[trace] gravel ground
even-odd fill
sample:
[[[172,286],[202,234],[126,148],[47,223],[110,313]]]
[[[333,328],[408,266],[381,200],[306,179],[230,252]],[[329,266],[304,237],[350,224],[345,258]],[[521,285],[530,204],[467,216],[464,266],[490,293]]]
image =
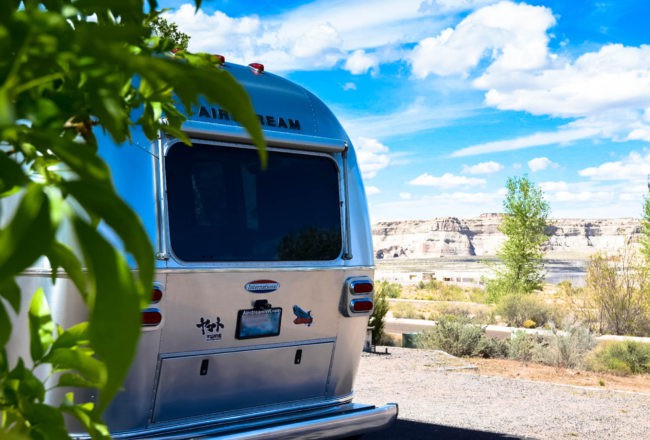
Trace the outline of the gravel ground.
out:
[[[391,402],[399,403],[399,419],[428,424],[450,426],[480,431],[487,431],[512,436],[540,439],[650,439],[650,394],[623,392],[481,375],[480,371],[464,361],[434,350],[419,350],[390,347],[388,355],[363,353],[355,387],[355,401],[379,405]]]

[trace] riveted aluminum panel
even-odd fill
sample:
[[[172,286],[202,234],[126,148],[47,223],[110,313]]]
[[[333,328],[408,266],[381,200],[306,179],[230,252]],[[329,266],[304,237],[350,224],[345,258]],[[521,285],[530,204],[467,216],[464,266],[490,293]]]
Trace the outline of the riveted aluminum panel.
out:
[[[174,419],[235,410],[250,407],[325,396],[329,367],[334,343],[320,343],[285,347],[240,351],[226,353],[168,358],[162,360],[154,413],[154,422],[168,421]]]

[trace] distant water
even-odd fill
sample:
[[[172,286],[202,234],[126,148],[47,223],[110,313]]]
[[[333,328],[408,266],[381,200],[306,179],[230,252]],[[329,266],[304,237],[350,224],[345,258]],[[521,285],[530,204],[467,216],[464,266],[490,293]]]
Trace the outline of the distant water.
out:
[[[488,259],[472,257],[448,258],[417,259],[403,258],[376,260],[377,270],[384,273],[389,272],[397,273],[432,274],[439,280],[446,277],[453,278],[458,277],[478,280],[483,276],[489,277],[492,272],[490,266],[499,263],[495,258]],[[584,286],[586,275],[587,260],[564,260],[555,259],[551,260],[545,260],[544,265],[546,272],[546,283],[557,284],[563,281],[568,281],[577,287]]]

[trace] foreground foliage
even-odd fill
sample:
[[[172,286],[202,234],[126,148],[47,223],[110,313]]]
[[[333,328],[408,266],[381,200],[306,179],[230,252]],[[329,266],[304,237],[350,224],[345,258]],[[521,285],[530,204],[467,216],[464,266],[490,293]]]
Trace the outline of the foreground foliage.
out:
[[[227,110],[249,131],[258,146],[263,146],[262,134],[248,98],[242,87],[207,54],[169,53],[176,43],[152,32],[158,2],[137,0],[51,0],[3,0],[0,4],[0,150],[0,198],[4,198],[0,224],[0,305],[0,436],[22,436],[41,439],[67,437],[62,426],[61,410],[74,415],[96,439],[109,435],[101,425],[101,414],[121,386],[135,353],[140,327],[140,309],[147,301],[153,276],[153,249],[139,219],[116,193],[108,167],[98,154],[98,146],[93,127],[98,125],[116,144],[129,141],[132,129],[138,124],[151,140],[163,132],[188,142],[180,127],[184,117],[177,105],[189,112],[201,95]],[[80,293],[89,310],[89,322],[65,330],[52,323],[43,292],[20,291],[16,276],[43,256],[50,262],[53,280],[61,268]],[[64,402],[57,409],[44,403],[44,388],[35,369],[45,366],[63,372],[57,384],[99,388],[97,404]],[[11,316],[20,312],[20,303],[33,294],[30,321],[31,344],[28,357],[18,360],[5,348],[12,331]],[[100,224],[118,240],[119,249],[97,230]],[[63,229],[75,239],[65,243],[59,241]],[[138,272],[132,272],[125,255],[137,265]]]

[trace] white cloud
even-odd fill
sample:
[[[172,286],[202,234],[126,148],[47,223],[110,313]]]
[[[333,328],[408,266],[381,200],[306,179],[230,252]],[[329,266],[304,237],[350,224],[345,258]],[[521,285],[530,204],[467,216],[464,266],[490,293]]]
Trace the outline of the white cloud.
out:
[[[348,133],[352,136],[366,135],[381,138],[386,138],[428,130],[449,125],[450,121],[467,117],[474,114],[476,109],[467,104],[434,107],[426,99],[418,97],[410,104],[393,112],[379,115],[357,117],[343,116],[341,120]]]
[[[357,50],[372,51],[377,59],[374,63],[400,60],[401,52],[387,49],[406,43],[414,43],[441,29],[449,13],[475,8],[484,2],[464,2],[453,8],[420,8],[422,0],[317,0],[275,16],[252,15],[234,18],[217,11],[211,14],[199,11],[195,14],[195,6],[189,2],[172,11],[164,14],[165,18],[178,24],[180,30],[190,35],[190,50],[223,54],[228,61],[245,64],[255,61],[264,63],[270,71],[310,70],[337,66]],[[350,63],[350,69],[358,69],[369,61],[361,63],[357,56]]]
[[[569,187],[567,183],[563,181],[550,181],[546,182],[539,183],[539,187],[545,192],[549,192],[566,191],[570,188]]]
[[[365,192],[367,196],[371,196],[373,195],[380,194],[381,192],[379,188],[375,186],[365,186]]]
[[[344,68],[354,75],[364,74],[371,70],[376,70],[379,63],[379,60],[374,56],[368,54],[364,51],[360,49],[353,52],[348,58],[345,63]]]
[[[549,8],[506,2],[501,2],[480,9],[470,14],[453,29],[448,27],[437,36],[424,39],[414,49],[410,58],[413,74],[419,78],[424,78],[431,74],[442,75],[466,75],[486,57],[492,60],[490,69],[497,71],[528,70],[541,67],[548,62],[547,44],[549,39],[546,33],[547,29],[555,24],[555,20]]]
[[[377,140],[375,139],[364,137],[359,137],[354,140],[355,150],[363,178],[373,178],[381,170],[387,167],[390,163],[389,148]]]
[[[352,90],[357,90],[357,87],[355,83],[351,82],[348,82],[343,85],[343,90],[347,91]]]
[[[546,157],[538,157],[540,158],[535,158],[529,161],[528,160],[528,165],[531,171],[534,172],[541,171],[545,170],[549,168],[558,168],[559,166],[558,164],[553,162]]]
[[[614,199],[615,195],[614,193],[605,191],[597,192],[583,191],[579,192],[559,191],[546,197],[550,201],[578,203],[592,203],[596,202],[605,203],[609,202]]]
[[[472,166],[464,165],[463,166],[462,174],[467,174],[474,175],[481,174],[490,174],[498,172],[504,169],[503,165],[497,162],[493,161],[489,161],[487,162],[483,162]]]
[[[564,144],[598,135],[601,132],[596,128],[586,128],[564,129],[554,132],[541,132],[530,135],[512,139],[484,143],[475,145],[457,150],[450,155],[453,157],[460,157],[499,152],[510,151],[544,145],[560,144]]]
[[[399,195],[400,199],[405,200],[409,200],[413,197],[411,193],[405,192],[401,192]]]
[[[486,179],[470,178],[463,176],[454,175],[450,173],[446,173],[441,176],[435,176],[425,173],[408,182],[409,184],[417,186],[430,186],[444,188],[449,188],[459,186],[481,186],[486,184]]]
[[[587,177],[593,180],[604,181],[613,181],[617,180],[630,181],[645,181],[650,174],[650,153],[642,154],[635,152],[631,152],[628,156],[618,161],[607,162],[595,167],[590,167],[583,169],[578,172],[579,176]]]

